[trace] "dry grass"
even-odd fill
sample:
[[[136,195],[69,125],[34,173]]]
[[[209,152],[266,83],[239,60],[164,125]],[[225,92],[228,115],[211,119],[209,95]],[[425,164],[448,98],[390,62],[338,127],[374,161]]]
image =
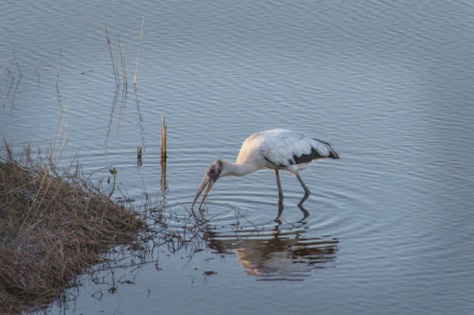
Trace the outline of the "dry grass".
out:
[[[145,225],[132,213],[122,206],[113,203],[109,198],[82,176],[76,167],[73,172],[67,171],[59,171],[53,164],[51,159],[33,161],[27,149],[20,159],[15,159],[6,145],[6,159],[0,158],[0,313],[10,314],[38,310],[50,303],[62,293],[64,289],[70,286],[75,277],[93,264],[103,260],[103,253],[115,245],[131,242]]]

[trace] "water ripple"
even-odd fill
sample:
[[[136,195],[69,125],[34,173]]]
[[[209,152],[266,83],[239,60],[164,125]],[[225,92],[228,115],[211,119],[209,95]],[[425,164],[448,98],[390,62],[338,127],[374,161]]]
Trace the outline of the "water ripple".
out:
[[[249,209],[244,209],[210,203],[207,209],[194,214],[201,218],[198,220],[203,239],[215,255],[235,255],[247,276],[256,276],[258,280],[265,281],[285,280],[290,281],[301,281],[312,275],[312,271],[317,269],[334,267],[340,240],[330,235],[320,235],[314,236],[317,227],[311,228],[307,222],[278,222],[248,216]],[[190,224],[184,222],[183,218],[178,216],[171,216],[167,223],[167,229],[178,230],[184,227],[189,228]],[[167,210],[172,211],[173,206]]]

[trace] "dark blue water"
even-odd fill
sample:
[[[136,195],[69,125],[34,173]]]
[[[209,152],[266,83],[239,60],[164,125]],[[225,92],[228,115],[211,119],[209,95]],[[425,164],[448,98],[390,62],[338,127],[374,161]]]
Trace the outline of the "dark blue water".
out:
[[[404,314],[471,314],[474,307],[473,239],[474,169],[472,164],[474,113],[474,5],[469,1],[363,2],[325,1],[302,2],[284,1],[165,1],[130,4],[85,2],[63,3],[38,1],[3,4],[0,14],[0,96],[0,134],[19,151],[27,143],[49,149],[53,144],[63,166],[77,158],[91,178],[107,177],[110,167],[117,167],[119,191],[113,196],[132,199],[136,208],[147,211],[157,235],[143,244],[146,252],[111,252],[115,265],[94,267],[94,272],[78,277],[79,288],[69,291],[66,303],[52,305],[49,314],[147,314],[155,312],[189,314],[255,313]],[[263,171],[240,178],[222,178],[213,188],[199,223],[190,214],[190,203],[206,169],[217,158],[234,160],[244,139],[254,132],[276,127],[299,130],[334,144],[342,159],[314,163],[301,175],[312,193],[305,205],[311,215],[303,221],[297,205],[303,193],[297,179],[282,173],[285,208],[280,222],[273,221],[277,213],[277,191],[273,172]],[[168,157],[165,178],[160,163],[160,122],[165,115],[168,128]],[[135,90],[133,86],[143,14],[145,23]],[[143,166],[136,167],[136,144],[143,146]],[[127,88],[124,83],[121,59],[125,59]],[[105,25],[111,42],[112,60],[105,33]],[[162,192],[161,179],[166,178],[166,187]]]

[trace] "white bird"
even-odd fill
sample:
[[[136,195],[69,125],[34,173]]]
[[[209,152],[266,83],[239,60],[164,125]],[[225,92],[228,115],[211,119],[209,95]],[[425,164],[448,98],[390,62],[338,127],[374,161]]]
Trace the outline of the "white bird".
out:
[[[325,158],[339,159],[339,155],[335,150],[332,145],[327,142],[314,138],[309,137],[302,133],[294,131],[279,129],[274,129],[255,133],[248,137],[243,143],[235,163],[222,160],[217,160],[210,166],[197,191],[191,207],[192,208],[206,186],[207,188],[199,206],[200,208],[217,179],[224,176],[243,176],[265,168],[273,170],[276,175],[277,186],[278,186],[280,208],[278,217],[281,215],[283,195],[279,174],[279,170],[286,170],[296,176],[304,190],[305,194],[298,205],[307,215],[307,211],[301,206],[311,193],[299,175],[299,171],[305,169],[311,161],[318,159]]]

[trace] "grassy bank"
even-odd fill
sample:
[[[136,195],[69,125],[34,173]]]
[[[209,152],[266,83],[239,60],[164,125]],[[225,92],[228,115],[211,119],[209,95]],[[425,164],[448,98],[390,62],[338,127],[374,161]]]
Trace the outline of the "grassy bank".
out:
[[[28,150],[18,158],[13,157],[7,146],[0,154],[6,158],[0,158],[0,314],[36,310],[50,303],[62,293],[77,275],[93,264],[102,261],[102,254],[113,246],[132,241],[144,225],[133,213],[121,206],[114,203],[93,184],[82,176],[77,168],[73,170],[60,170],[52,163],[52,159],[33,160]]]

